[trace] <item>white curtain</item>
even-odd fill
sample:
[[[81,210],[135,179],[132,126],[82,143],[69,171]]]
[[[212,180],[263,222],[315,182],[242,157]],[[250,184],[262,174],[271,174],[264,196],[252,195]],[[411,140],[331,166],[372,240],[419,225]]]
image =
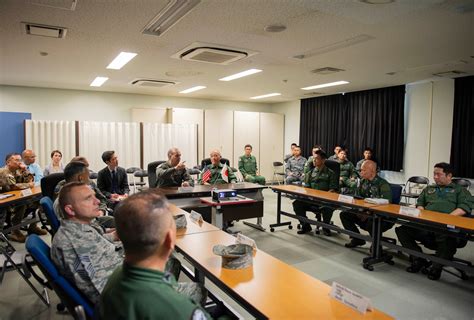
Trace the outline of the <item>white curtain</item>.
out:
[[[101,158],[103,152],[109,150],[114,150],[118,157],[119,165],[126,169],[130,167],[140,167],[140,134],[139,123],[111,122],[99,122],[81,121],[79,127],[80,144],[79,145],[79,154],[87,158],[91,169],[97,172],[106,165]]]
[[[60,150],[63,156],[62,162],[65,166],[75,154],[75,144],[76,140],[75,131],[75,121],[61,121],[39,120],[26,120],[25,127],[25,144],[27,149],[31,149],[37,154],[36,162],[40,165],[42,169],[50,163],[51,159],[50,155],[52,150]]]
[[[191,168],[197,164],[198,141],[197,128],[197,124],[170,124],[148,123],[143,123],[144,131],[144,167],[147,168],[148,163],[159,160],[167,160],[167,151],[172,147],[176,147],[181,150],[182,158],[181,156],[182,161],[186,161],[186,167]]]

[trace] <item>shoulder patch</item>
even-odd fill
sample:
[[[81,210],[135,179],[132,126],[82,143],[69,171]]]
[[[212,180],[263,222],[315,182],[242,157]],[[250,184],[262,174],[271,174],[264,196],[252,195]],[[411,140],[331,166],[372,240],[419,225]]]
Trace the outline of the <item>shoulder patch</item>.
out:
[[[194,320],[206,320],[207,318],[205,314],[200,308],[196,308],[193,312],[191,316],[191,319]]]

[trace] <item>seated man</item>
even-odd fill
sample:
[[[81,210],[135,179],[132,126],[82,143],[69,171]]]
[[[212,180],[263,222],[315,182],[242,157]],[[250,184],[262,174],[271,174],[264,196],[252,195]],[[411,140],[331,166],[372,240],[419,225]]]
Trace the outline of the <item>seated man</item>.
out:
[[[257,167],[257,162],[255,156],[251,155],[252,149],[252,145],[248,144],[244,146],[245,155],[240,156],[238,164],[239,170],[243,176],[245,181],[253,183],[257,183],[265,186],[265,177],[259,175]]]
[[[177,148],[172,148],[168,150],[168,161],[159,165],[156,170],[157,182],[156,187],[162,187],[181,186],[185,187],[194,185],[194,181],[189,174],[186,169],[185,162],[181,162],[181,151]]]
[[[211,164],[204,167],[200,176],[199,180],[199,184],[212,185],[217,184],[234,183],[236,182],[236,178],[232,170],[226,165],[220,164],[221,154],[219,150],[216,149],[211,151],[210,156]]]
[[[290,147],[290,153],[285,155],[284,159],[284,163],[288,163],[287,162],[292,156],[294,156],[294,149],[297,145],[296,143],[292,143]]]
[[[304,167],[307,159],[301,156],[301,148],[298,146],[294,146],[294,156],[290,158],[287,162],[285,171],[286,175],[285,180],[286,184],[290,184],[295,183],[299,184],[303,182],[305,178],[304,173]]]
[[[328,160],[338,161],[339,158],[338,157],[339,151],[343,150],[342,146],[338,144],[336,144],[334,150],[334,154],[328,158],[330,159]]]
[[[305,175],[305,185],[313,189],[333,192],[337,191],[338,187],[337,176],[334,171],[325,166],[326,154],[321,150],[317,150],[313,160],[314,168]],[[314,208],[318,206],[299,200],[295,200],[293,203],[293,208],[297,216],[301,216],[306,218],[306,211],[312,211],[316,210],[322,213],[324,223],[330,223],[332,215],[332,208],[321,206]],[[310,224],[300,220],[302,228],[296,233],[301,234],[309,233],[312,229]],[[324,235],[328,236],[332,235],[329,229],[323,228]]]
[[[176,226],[165,197],[151,189],[133,195],[122,202],[116,212],[117,231],[125,249],[125,256],[123,264],[118,267],[110,277],[101,295],[100,302],[100,319],[157,319],[205,319],[210,317],[207,313],[188,297],[179,293],[173,288],[177,286],[175,278],[165,273],[165,265],[175,246]]]
[[[312,154],[308,159],[305,164],[304,169],[304,174],[305,174],[310,171],[314,168],[314,158],[316,154],[316,151],[321,150],[323,150],[322,147],[323,146],[317,145],[312,148]]]
[[[383,198],[392,202],[392,195],[389,183],[384,179],[377,175],[377,167],[376,163],[370,160],[366,160],[362,165],[360,174],[362,179],[360,185],[356,190],[356,194],[365,198]],[[372,236],[372,230],[373,220],[368,218],[368,214],[356,214],[351,212],[343,211],[340,215],[340,219],[345,229],[356,233],[360,233],[356,225],[359,225],[362,229],[368,231]],[[345,244],[345,247],[352,248],[364,245],[365,241],[361,239],[351,238],[351,241]],[[382,221],[382,233],[393,227],[393,223]]]
[[[22,157],[23,161],[26,166],[27,170],[34,176],[34,180],[35,186],[39,186],[40,182],[43,177],[43,171],[39,165],[35,162],[36,160],[36,155],[33,150],[31,150],[27,149],[22,152]]]
[[[376,162],[374,158],[374,153],[372,149],[368,147],[367,146],[364,150],[363,155],[363,159],[359,160],[356,165],[356,171],[358,174],[360,173],[363,162],[367,160],[371,160],[375,162]],[[378,167],[377,168],[377,172],[380,171]]]
[[[430,210],[455,216],[463,216],[471,213],[470,193],[462,187],[453,183],[452,180],[453,171],[451,166],[447,163],[442,162],[434,165],[434,178],[435,184],[427,186],[422,192],[417,200],[417,208]],[[422,251],[417,241],[426,246],[436,250],[436,256],[447,260],[451,260],[456,252],[456,238],[443,234],[436,233],[427,227],[423,229],[413,227],[408,225],[400,226],[395,229],[397,236],[403,247],[420,252]],[[412,273],[416,273],[429,264],[426,259],[410,256],[411,264],[405,271]],[[432,280],[438,280],[442,272],[442,265],[434,262],[428,272],[428,278]]]
[[[122,198],[128,196],[129,191],[129,186],[128,181],[127,174],[124,168],[118,166],[118,158],[114,151],[105,151],[102,155],[102,161],[108,165],[98,172],[97,185],[100,191],[109,199],[116,202]]]
[[[354,165],[347,159],[347,152],[343,149],[338,152],[338,161],[340,164],[340,175],[339,184],[340,188],[348,188],[352,190],[356,187],[357,183],[356,181],[357,175]]]
[[[55,235],[52,242],[51,253],[52,260],[62,275],[70,281],[92,302],[96,304],[109,276],[123,261],[123,252],[122,245],[115,231],[107,233],[90,222],[100,215],[99,202],[89,186],[80,182],[72,182],[63,186],[59,195],[59,205],[65,216],[58,231]],[[182,292],[199,302],[206,298],[204,289],[194,283],[180,283],[177,287],[178,292]],[[176,278],[179,276],[180,262],[174,258],[170,258],[166,265],[166,270],[172,270]]]
[[[5,162],[6,166],[0,169],[0,182],[1,192],[4,192],[12,190],[20,190],[34,187],[34,177],[26,168],[26,166],[22,163],[20,154],[16,153],[11,153],[6,156]],[[19,205],[15,206],[11,206],[7,209],[11,217],[11,223],[13,226],[18,225],[21,223],[28,207],[27,205]],[[11,233],[9,237],[12,241],[23,243],[26,239],[25,235],[18,229],[14,229]],[[43,235],[47,233],[46,231],[39,228],[36,223],[32,223],[27,230],[31,233],[35,233],[39,235]],[[5,214],[2,214],[0,229],[3,229]]]

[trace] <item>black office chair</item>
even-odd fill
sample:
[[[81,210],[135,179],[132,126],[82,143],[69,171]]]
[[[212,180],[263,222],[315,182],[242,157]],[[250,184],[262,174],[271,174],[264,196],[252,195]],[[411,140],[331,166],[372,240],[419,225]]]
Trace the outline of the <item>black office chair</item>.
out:
[[[461,178],[454,178],[453,177],[452,182],[465,188],[468,190],[470,189],[471,185],[471,181],[467,179]]]
[[[211,164],[211,162],[210,158],[206,158],[201,161],[201,170],[206,166]],[[225,158],[221,158],[220,161],[221,164],[227,164],[230,168],[230,162],[229,160]],[[233,171],[235,172],[234,168]]]
[[[150,188],[155,188],[157,183],[156,168],[161,164],[167,162],[163,160],[159,160],[157,161],[156,161],[149,163],[147,167],[148,175],[148,183]]]
[[[91,170],[89,170],[89,179],[92,180],[97,180],[98,177],[98,173]]]
[[[284,165],[282,162],[276,161],[277,162],[273,162],[273,173],[272,182],[273,184],[276,180],[279,186],[282,179],[283,185],[285,182],[285,178]]]
[[[429,180],[427,177],[419,176],[413,176],[408,179],[402,192],[401,196],[405,198],[405,203],[409,203],[406,201],[410,201],[407,199],[416,199],[419,197],[419,193],[413,193],[412,190],[412,185],[415,184],[421,185],[425,185],[425,187],[429,184]]]
[[[52,173],[43,178],[40,183],[41,185],[41,191],[43,196],[46,196],[54,200],[56,196],[55,197],[55,192],[54,192],[56,187],[59,182],[65,179],[64,173]]]
[[[136,178],[135,177],[140,179],[140,182],[136,182],[135,179],[134,180],[135,188],[139,190],[139,191],[144,189],[147,187],[143,187],[146,183],[142,185],[141,182],[143,182],[143,178],[148,177],[148,173],[147,170],[138,170],[133,173],[134,178]],[[138,187],[136,186],[140,184],[142,186]]]

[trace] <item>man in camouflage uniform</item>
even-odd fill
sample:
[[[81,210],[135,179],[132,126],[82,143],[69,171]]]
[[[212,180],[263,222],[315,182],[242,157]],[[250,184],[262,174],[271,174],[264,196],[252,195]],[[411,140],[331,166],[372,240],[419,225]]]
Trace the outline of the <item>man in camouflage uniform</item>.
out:
[[[313,163],[315,168],[305,174],[305,185],[313,189],[334,192],[338,190],[338,185],[336,173],[325,165],[326,155],[322,150],[318,150],[315,154]],[[306,218],[306,211],[313,211],[321,212],[323,218],[323,222],[330,223],[333,209],[323,206],[318,206],[299,200],[295,200],[293,203],[293,208],[297,216],[301,216]],[[300,220],[302,227],[297,233],[302,234],[308,233],[312,230],[310,224]],[[323,228],[323,233],[327,236],[331,235],[330,229]]]
[[[384,179],[377,175],[377,167],[376,163],[370,160],[366,160],[362,165],[360,174],[362,179],[359,186],[356,190],[356,193],[363,198],[382,198],[386,199],[390,202],[392,202],[392,195],[389,183]],[[356,225],[359,225],[362,229],[367,231],[372,235],[373,220],[369,218],[367,214],[359,214],[345,211],[340,213],[340,219],[345,229],[356,233],[360,233]],[[351,241],[344,245],[348,248],[352,248],[364,245],[365,241],[361,239],[351,238]],[[383,232],[393,227],[393,223],[385,221],[383,221],[381,227]]]
[[[301,149],[298,145],[294,149],[294,156],[289,159],[286,165],[286,169],[285,170],[286,176],[285,180],[286,184],[294,184],[292,183],[299,184],[304,181],[304,167],[307,159],[301,156]]]
[[[210,185],[219,184],[234,183],[237,181],[235,176],[231,168],[227,166],[228,181],[225,181],[222,175],[222,171],[225,166],[220,162],[221,158],[221,154],[219,150],[216,149],[211,151],[210,156],[211,164],[203,168],[199,180],[199,184],[203,184]],[[203,174],[205,177],[206,171],[210,171],[210,178],[206,180],[205,178],[203,181]]]
[[[347,158],[347,152],[343,149],[338,152],[338,161],[340,164],[340,177],[339,182],[340,188],[348,188],[351,190],[355,188],[357,184],[356,180],[357,178],[357,174],[354,165]]]
[[[156,170],[157,181],[156,188],[164,187],[181,186],[185,187],[194,185],[194,181],[189,174],[186,169],[185,162],[181,162],[181,151],[177,148],[172,148],[168,150],[168,161],[159,165]]]
[[[284,163],[287,163],[290,158],[294,156],[294,149],[297,145],[296,143],[292,143],[290,147],[290,153],[285,155],[284,159]]]
[[[7,155],[5,160],[6,166],[0,169],[0,185],[3,192],[14,190],[20,190],[34,187],[34,177],[26,168],[26,167],[22,162],[21,155],[17,153],[12,153]],[[19,225],[22,221],[28,206],[26,205],[18,205],[7,209],[11,215],[11,222],[12,226]],[[14,241],[23,243],[26,239],[25,235],[18,229],[12,231],[9,237]],[[39,228],[35,222],[29,225],[29,232],[43,235],[47,233],[46,231]],[[6,214],[2,214],[3,217],[0,220],[1,225],[0,227],[3,228],[4,219]]]
[[[334,153],[330,158],[329,156],[329,160],[338,161],[339,158],[338,157],[339,151],[343,150],[342,146],[338,144],[337,144],[334,149]]]
[[[312,148],[312,154],[308,159],[305,164],[304,169],[304,174],[305,174],[310,171],[314,168],[314,158],[317,150],[323,150],[322,147],[323,146],[317,145]]]
[[[53,238],[51,250],[51,257],[59,272],[70,281],[74,283],[81,292],[94,304],[98,303],[100,294],[104,288],[108,278],[112,273],[123,261],[123,248],[115,230],[106,234],[101,228],[96,227],[91,222],[100,215],[99,202],[89,186],[80,182],[72,182],[63,186],[59,195],[59,204],[65,216],[58,231]],[[185,294],[199,302],[206,298],[204,289],[193,283],[184,283],[177,286],[176,290]],[[172,271],[176,278],[179,276],[180,262],[176,259],[169,259],[166,266],[166,271]]]
[[[434,176],[435,184],[429,186],[424,189],[417,200],[417,208],[424,209],[457,216],[461,216],[470,215],[472,209],[471,194],[464,188],[452,182],[453,169],[448,163],[439,163],[434,166]],[[417,243],[418,240],[425,246],[436,251],[436,256],[448,260],[452,260],[456,251],[457,239],[444,234],[440,234],[430,230],[429,228],[421,229],[407,225],[396,227],[396,234],[403,247],[420,252],[423,251]],[[412,273],[417,273],[423,268],[428,265],[428,261],[424,259],[411,256],[411,264],[405,271]],[[441,277],[442,265],[434,262],[428,272],[428,278],[432,280],[437,280]]]
[[[257,183],[265,186],[265,177],[259,175],[257,168],[257,162],[255,156],[251,155],[252,149],[252,145],[248,144],[244,146],[245,154],[239,157],[238,167],[240,171],[243,176],[245,181],[253,183]]]

